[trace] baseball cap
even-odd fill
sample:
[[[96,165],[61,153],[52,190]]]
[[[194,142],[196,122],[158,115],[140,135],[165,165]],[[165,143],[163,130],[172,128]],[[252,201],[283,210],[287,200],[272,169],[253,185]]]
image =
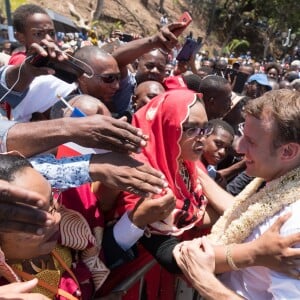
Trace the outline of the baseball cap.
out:
[[[295,66],[299,68],[300,68],[300,60],[295,60],[291,62],[291,66]]]
[[[271,90],[272,88],[268,81],[267,75],[263,73],[258,73],[253,75],[252,75],[248,78],[247,83],[249,83],[255,81],[259,84],[264,86],[267,87],[268,90]]]

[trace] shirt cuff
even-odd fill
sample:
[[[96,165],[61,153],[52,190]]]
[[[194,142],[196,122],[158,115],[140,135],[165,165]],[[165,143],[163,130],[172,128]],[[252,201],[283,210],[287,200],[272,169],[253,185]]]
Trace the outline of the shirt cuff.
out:
[[[131,222],[128,216],[128,213],[124,213],[122,217],[120,219],[115,225],[113,229],[113,234],[116,241],[121,248],[125,251],[132,247],[143,235],[145,231],[141,229],[135,225]]]

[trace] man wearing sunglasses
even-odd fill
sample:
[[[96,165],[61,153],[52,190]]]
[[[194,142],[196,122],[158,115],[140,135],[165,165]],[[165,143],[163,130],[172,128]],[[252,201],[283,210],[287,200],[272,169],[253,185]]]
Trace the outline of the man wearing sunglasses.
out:
[[[49,109],[58,101],[57,94],[65,97],[71,94],[86,94],[94,97],[103,102],[112,113],[118,113],[118,109],[112,104],[112,98],[119,88],[120,76],[120,71],[117,63],[113,56],[105,52],[96,46],[87,46],[78,50],[75,54],[75,62],[77,61],[84,67],[86,72],[78,78],[76,83],[71,84],[63,81],[51,75],[43,76],[38,76],[45,74],[53,74],[53,70],[43,67],[34,67],[28,60],[22,65],[14,68],[10,66],[4,69],[2,73],[3,82],[7,84],[6,88],[15,83],[17,79],[18,71],[22,70],[22,75],[16,86],[14,86],[14,91],[20,91],[20,93],[9,93],[5,98],[8,103],[12,106],[13,112],[14,120],[23,122],[28,121],[32,118],[32,114],[37,112],[44,114],[44,118],[47,118]],[[31,48],[38,53],[46,50],[40,46],[47,46],[49,50],[50,47],[57,47],[54,42],[47,38],[42,41],[41,45],[35,44]],[[64,60],[68,57],[58,54],[62,52],[56,52],[57,60]],[[3,89],[2,94],[8,90]]]
[[[79,77],[77,81],[78,85],[77,92],[81,94],[87,94],[96,98],[102,101],[112,113],[118,114],[119,112],[118,107],[115,107],[112,99],[118,90],[121,77],[120,71],[116,59],[110,54],[105,52],[96,46],[88,46],[81,48],[75,52],[74,56],[77,60],[82,61],[86,64],[87,70],[83,75]]]

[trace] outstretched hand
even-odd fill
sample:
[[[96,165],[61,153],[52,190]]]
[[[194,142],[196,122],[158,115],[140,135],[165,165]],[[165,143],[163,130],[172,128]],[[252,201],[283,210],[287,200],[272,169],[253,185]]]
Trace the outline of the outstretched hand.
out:
[[[51,37],[47,35],[47,36],[38,43],[32,43],[29,48],[27,52],[26,64],[25,65],[26,69],[32,73],[32,75],[37,76],[41,75],[54,74],[54,70],[50,68],[44,67],[35,66],[37,60],[48,57],[53,58],[59,61],[68,60],[68,56],[62,51]]]
[[[141,198],[136,204],[133,210],[129,214],[129,218],[137,227],[144,228],[148,224],[165,219],[172,211],[175,207],[176,202],[176,198],[174,197],[173,193],[170,189],[166,189],[166,194],[158,198],[152,199],[154,198]]]
[[[285,222],[291,215],[290,213],[283,216],[279,217],[273,225],[262,235],[258,239],[254,241],[259,252],[259,254],[256,261],[256,265],[261,265],[295,278],[300,279],[300,272],[298,271],[300,266],[299,260],[300,256],[300,248],[293,248],[294,244],[300,243],[300,232],[298,233],[292,234],[285,236],[280,235],[280,229]]]
[[[16,231],[37,234],[43,234],[44,230],[54,222],[53,216],[45,211],[44,212],[47,202],[46,198],[39,194],[16,186],[0,179],[0,232],[14,232]]]
[[[68,120],[66,125],[70,134],[73,138],[73,141],[85,147],[97,148],[115,151],[118,152],[140,152],[142,147],[144,147],[147,143],[147,136],[143,135],[142,131],[126,122],[126,118],[117,119],[107,116],[97,114],[95,115],[82,118],[73,118]]]
[[[114,152],[103,154],[93,155],[91,159],[89,172],[93,181],[99,181],[109,187],[115,189],[129,192],[144,197],[148,197],[150,193],[155,194],[160,194],[163,189],[167,187],[167,182],[166,182],[163,174],[144,163],[139,161],[128,155]]]
[[[177,36],[184,30],[186,26],[185,23],[177,22],[163,26],[160,30],[160,31],[153,36],[153,40],[157,45],[157,47],[162,49],[163,50],[168,52],[172,50],[178,42]],[[179,34],[174,34],[174,33],[178,33]]]
[[[210,244],[205,236],[189,241],[185,241],[179,244],[175,247],[173,251],[173,255],[178,265],[190,283],[193,285],[198,281],[203,280],[205,283],[205,279],[208,274],[213,274],[215,269],[215,255],[213,247]]]
[[[3,286],[0,286],[0,299],[3,300],[50,300],[49,298],[41,294],[34,293],[30,293],[31,290],[37,285],[38,281],[36,278],[26,282],[21,282],[8,284]]]

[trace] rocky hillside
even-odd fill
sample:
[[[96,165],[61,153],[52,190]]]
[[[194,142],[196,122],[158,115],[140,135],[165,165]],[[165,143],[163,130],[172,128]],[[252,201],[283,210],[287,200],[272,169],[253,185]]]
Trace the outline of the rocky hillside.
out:
[[[98,22],[94,24],[97,28],[98,33],[102,33],[106,34],[112,30],[110,29],[119,29],[125,32],[136,33],[147,35],[154,33],[157,29],[161,15],[159,11],[159,0],[149,0],[147,8],[143,5],[141,0],[104,0],[103,14]],[[90,12],[91,10],[88,4],[89,0],[71,0],[67,1],[55,0],[48,1],[42,0],[32,0],[27,2],[29,2],[38,4],[42,6],[53,10],[72,19],[69,8],[68,2],[74,5],[77,12],[79,12],[84,19],[90,19]],[[189,11],[192,15],[192,9],[188,4],[189,0],[165,0],[164,8],[168,15],[169,22],[176,21],[184,11]],[[205,24],[193,16],[193,21],[186,32],[193,31],[194,36],[204,36],[204,32]],[[94,3],[97,1],[89,1]]]

